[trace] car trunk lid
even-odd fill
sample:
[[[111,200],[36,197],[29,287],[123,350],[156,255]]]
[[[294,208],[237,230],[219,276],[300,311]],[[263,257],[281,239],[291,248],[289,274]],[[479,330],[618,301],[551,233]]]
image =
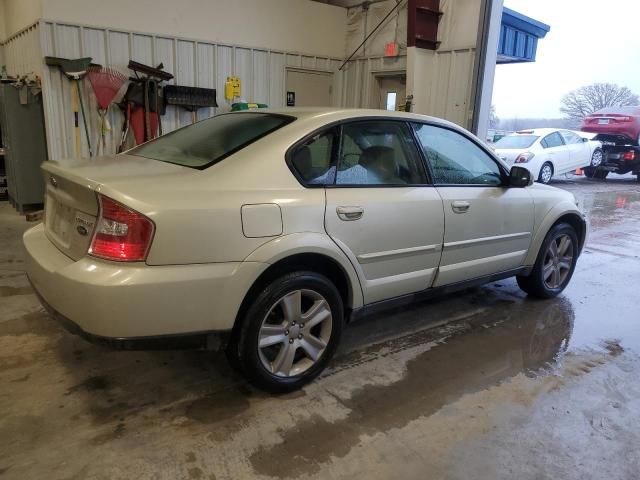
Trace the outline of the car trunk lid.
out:
[[[52,243],[62,252],[74,260],[84,257],[88,251],[97,221],[99,206],[97,194],[105,186],[116,187],[121,184],[131,184],[136,182],[155,182],[190,170],[184,167],[130,155],[119,155],[110,157],[102,157],[89,161],[61,163],[47,160],[42,166],[45,184],[45,209],[44,222],[46,234]]]
[[[528,150],[520,148],[521,149],[496,149],[495,154],[510,166],[514,164],[515,160],[519,155]]]

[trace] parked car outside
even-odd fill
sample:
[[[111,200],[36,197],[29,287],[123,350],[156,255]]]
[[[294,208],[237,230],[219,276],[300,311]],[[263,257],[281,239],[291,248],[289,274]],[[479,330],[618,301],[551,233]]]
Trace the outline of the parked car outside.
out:
[[[599,134],[612,135],[623,135],[636,146],[640,145],[640,106],[627,106],[623,107],[610,107],[602,109],[588,115],[583,119],[580,130]]]
[[[165,346],[175,339],[192,346],[211,345],[221,334],[230,359],[251,382],[270,391],[297,389],[321,373],[336,350],[345,322],[381,308],[515,275],[521,288],[534,297],[549,298],[559,294],[569,283],[588,231],[572,193],[534,183],[528,170],[515,166],[511,170],[473,135],[449,122],[415,114],[369,110],[287,109],[223,114],[169,133],[122,154],[68,166],[45,161],[46,197],[45,222],[24,233],[28,276],[45,307],[72,331],[94,341],[125,348]]]
[[[495,153],[509,165],[518,165],[528,169],[538,182],[546,184],[555,176],[568,173],[590,165],[595,166],[600,165],[603,159],[601,143],[581,136],[576,132],[564,129],[544,128],[521,130],[498,140],[494,145]]]

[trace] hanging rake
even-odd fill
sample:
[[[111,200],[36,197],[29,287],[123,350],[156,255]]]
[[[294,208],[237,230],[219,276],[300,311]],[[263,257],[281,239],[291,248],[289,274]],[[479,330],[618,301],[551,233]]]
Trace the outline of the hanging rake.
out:
[[[128,80],[127,76],[115,69],[106,67],[90,67],[87,73],[87,77],[93,88],[98,104],[98,113],[100,118],[99,133],[99,139],[97,151],[101,142],[103,154],[106,148],[106,132],[111,130],[107,115],[109,109],[114,99],[123,86]]]

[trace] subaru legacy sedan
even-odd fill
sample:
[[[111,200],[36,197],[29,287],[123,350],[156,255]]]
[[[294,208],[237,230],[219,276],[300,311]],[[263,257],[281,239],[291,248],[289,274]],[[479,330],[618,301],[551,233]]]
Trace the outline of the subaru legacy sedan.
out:
[[[336,350],[345,322],[372,311],[405,302],[513,276],[525,293],[545,299],[559,294],[569,283],[587,234],[585,221],[571,193],[534,183],[529,171],[516,165],[511,170],[473,135],[449,122],[415,114],[369,110],[285,109],[223,114],[172,132],[119,155],[76,163],[45,162],[46,202],[44,222],[24,233],[29,277],[44,306],[75,334],[120,348],[153,348],[178,342],[200,347],[224,346],[233,364],[254,384],[269,391],[285,391],[301,387],[322,372]]]

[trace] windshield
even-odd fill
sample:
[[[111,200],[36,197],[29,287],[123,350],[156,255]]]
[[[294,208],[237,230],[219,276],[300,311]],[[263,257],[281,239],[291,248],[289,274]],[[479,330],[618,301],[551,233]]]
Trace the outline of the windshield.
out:
[[[516,149],[527,148],[531,146],[539,137],[534,135],[511,135],[503,137],[494,144],[496,149]]]
[[[272,132],[293,121],[294,117],[273,114],[252,112],[241,112],[243,113],[222,114],[175,131],[144,144],[128,152],[129,154],[171,163],[198,169],[203,169],[210,166]]]

